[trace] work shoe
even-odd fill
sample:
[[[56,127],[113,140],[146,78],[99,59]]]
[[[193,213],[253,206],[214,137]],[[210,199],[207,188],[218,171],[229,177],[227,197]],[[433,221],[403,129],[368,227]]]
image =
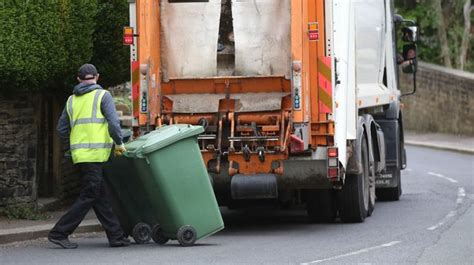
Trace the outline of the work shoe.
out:
[[[56,239],[49,236],[48,235],[48,240],[53,243],[60,246],[65,249],[74,249],[78,247],[78,244],[76,243],[70,242],[68,238],[62,239]]]
[[[109,240],[109,243],[110,247],[124,247],[129,246],[131,242],[128,238],[123,237],[118,239]]]

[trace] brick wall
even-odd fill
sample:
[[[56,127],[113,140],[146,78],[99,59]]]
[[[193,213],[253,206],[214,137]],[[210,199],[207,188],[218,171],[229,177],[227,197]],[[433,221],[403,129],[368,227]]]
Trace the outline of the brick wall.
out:
[[[0,207],[11,204],[20,203],[31,202],[35,201],[37,196],[36,189],[36,174],[37,142],[36,111],[38,106],[36,101],[32,100],[31,95],[21,95],[14,98],[6,98],[0,95]]]
[[[435,132],[462,135],[474,136],[474,74],[450,69],[435,65],[420,62],[417,75],[417,91],[415,95],[403,97],[402,100],[405,106],[404,111],[404,115],[405,129],[420,132]],[[413,88],[412,75],[400,73],[402,91],[408,91]]]

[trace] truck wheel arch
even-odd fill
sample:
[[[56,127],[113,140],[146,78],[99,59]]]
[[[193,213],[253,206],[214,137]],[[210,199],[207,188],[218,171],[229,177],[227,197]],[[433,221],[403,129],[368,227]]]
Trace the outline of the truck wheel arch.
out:
[[[407,165],[406,153],[405,149],[404,132],[404,125],[402,112],[400,109],[398,119],[400,131],[400,169],[405,169]]]
[[[361,155],[360,153],[362,141],[362,137],[366,138],[367,142],[369,142],[366,131],[365,116],[359,116],[358,118],[356,139],[351,142],[348,149],[349,151],[348,160],[345,173],[352,175],[361,174],[362,170],[361,159]]]

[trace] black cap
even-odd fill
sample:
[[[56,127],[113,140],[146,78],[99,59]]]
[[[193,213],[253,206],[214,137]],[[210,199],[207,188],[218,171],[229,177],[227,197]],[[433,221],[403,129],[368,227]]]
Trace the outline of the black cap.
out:
[[[97,70],[95,66],[91,64],[83,64],[78,70],[78,75],[79,79],[84,80],[89,80],[95,78],[98,74]]]

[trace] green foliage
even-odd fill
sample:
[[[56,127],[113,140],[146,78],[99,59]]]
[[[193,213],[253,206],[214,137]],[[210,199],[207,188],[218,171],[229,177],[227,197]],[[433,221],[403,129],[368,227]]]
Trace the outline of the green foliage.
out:
[[[6,216],[9,219],[16,219],[35,220],[43,220],[48,218],[48,216],[44,213],[39,212],[34,206],[30,205],[26,205],[8,206],[4,209],[2,211],[2,215]]]
[[[463,35],[464,20],[463,11],[464,0],[441,1],[442,5],[442,14],[438,14],[434,6],[435,1],[429,0],[397,0],[395,2],[398,13],[402,15],[405,19],[411,19],[416,21],[420,28],[420,41],[418,45],[419,49],[418,55],[421,60],[438,64],[443,65],[443,59],[441,55],[441,43],[438,34],[438,24],[440,19],[444,19],[446,27],[450,53],[451,53],[451,60],[454,66],[459,65],[459,60],[460,48]],[[472,55],[474,52],[474,43],[471,38],[470,47],[468,53],[467,64],[465,70],[474,72],[474,59]],[[471,14],[471,21],[474,22],[474,18]]]
[[[418,56],[421,60],[438,64],[442,64],[440,53],[440,44],[438,38],[436,34],[436,18],[433,9],[428,6],[423,6],[419,5],[415,8],[408,8],[400,7],[396,10],[406,19],[410,19],[415,20],[420,28],[420,40],[418,44]]]
[[[64,88],[73,81],[76,69],[83,63],[89,61],[92,55],[92,35],[95,23],[94,18],[96,13],[97,5],[94,1],[70,0],[46,1],[24,1],[4,0],[0,5],[0,51],[0,84],[2,91],[9,90],[37,90],[45,88],[52,89],[59,89]]]
[[[9,0],[1,0],[0,5],[0,80],[0,92],[23,90],[70,91],[72,85],[76,82],[75,78],[77,69],[84,63],[90,62],[95,63],[101,75],[101,83],[106,86],[120,83],[129,79],[129,64],[128,47],[122,45],[122,27],[128,24],[128,0],[96,1],[72,0],[31,1]]]
[[[96,26],[94,34],[94,52],[91,62],[95,64],[100,74],[100,84],[106,87],[113,86],[120,84],[130,79],[130,60],[129,53],[130,47],[122,44],[123,31],[123,27],[129,24],[128,20],[129,12],[129,5],[127,0],[99,0],[98,12],[96,18]]]

